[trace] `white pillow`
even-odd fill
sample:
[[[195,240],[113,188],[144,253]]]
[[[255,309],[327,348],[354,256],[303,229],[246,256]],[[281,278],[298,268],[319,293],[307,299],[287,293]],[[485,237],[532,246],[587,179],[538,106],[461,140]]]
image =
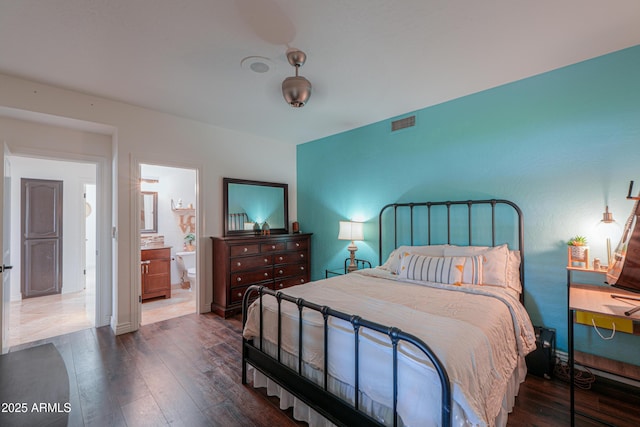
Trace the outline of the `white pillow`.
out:
[[[508,265],[509,252],[507,244],[503,244],[495,247],[479,246],[449,246],[445,248],[445,256],[473,256],[484,255],[483,270],[483,284],[507,287],[509,282]]]
[[[444,256],[445,247],[450,245],[437,245],[415,246],[409,246],[403,245],[392,251],[387,260],[381,267],[395,274],[398,274],[403,256],[408,253],[413,253],[428,256]]]
[[[402,259],[398,277],[412,280],[428,282],[433,282],[460,285],[462,281],[465,261],[467,257],[434,257],[408,253]]]
[[[510,250],[508,260],[508,287],[518,292],[518,294],[522,293],[522,286],[520,278],[520,266],[521,262],[520,251]]]

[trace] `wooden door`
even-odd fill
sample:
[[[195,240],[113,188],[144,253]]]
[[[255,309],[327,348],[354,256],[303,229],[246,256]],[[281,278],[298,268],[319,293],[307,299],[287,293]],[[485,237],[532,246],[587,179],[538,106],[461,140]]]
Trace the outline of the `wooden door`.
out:
[[[62,207],[63,181],[21,178],[21,207],[22,211],[21,232],[22,247],[21,288],[23,298],[27,298],[61,293],[62,287]]]

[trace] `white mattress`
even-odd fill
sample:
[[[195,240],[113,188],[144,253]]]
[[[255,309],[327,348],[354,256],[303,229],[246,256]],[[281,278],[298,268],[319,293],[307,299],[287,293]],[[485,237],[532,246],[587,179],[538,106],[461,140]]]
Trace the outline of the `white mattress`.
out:
[[[499,425],[506,421],[505,413],[510,410],[518,385],[524,378],[524,355],[535,348],[535,338],[532,326],[524,308],[513,295],[501,288],[482,286],[457,286],[401,282],[384,270],[371,269],[287,289],[287,294],[384,324],[397,327],[420,338],[432,348],[445,365],[451,381],[454,403],[454,421],[456,425]],[[441,417],[440,382],[429,361],[413,346],[403,343],[400,347],[398,412],[404,425],[438,425]],[[391,346],[387,337],[364,329],[361,333],[360,388],[364,401],[374,416],[388,420],[384,409],[392,406]],[[337,394],[354,395],[349,385],[354,383],[353,334],[351,324],[332,318],[329,336],[329,374],[334,382],[333,387]],[[303,358],[308,376],[320,382],[323,363],[322,315],[305,309]],[[298,343],[297,330],[297,306],[283,303],[283,325],[282,346],[292,367],[296,365]],[[273,326],[264,328],[265,340],[276,342],[277,309],[274,297],[264,296],[265,323]],[[250,306],[244,333],[245,339],[258,336],[258,305]],[[259,376],[254,376],[254,386],[267,385]],[[281,399],[289,399],[280,390],[276,390]]]

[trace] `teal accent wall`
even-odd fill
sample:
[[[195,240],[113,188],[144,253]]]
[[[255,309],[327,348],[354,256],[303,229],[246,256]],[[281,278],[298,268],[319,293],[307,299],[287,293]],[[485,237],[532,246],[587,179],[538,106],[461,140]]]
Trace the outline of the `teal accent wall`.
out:
[[[498,198],[512,200],[523,210],[525,223],[526,279],[525,304],[534,324],[557,328],[558,349],[567,350],[566,275],[567,254],[566,241],[575,234],[585,235],[590,240],[591,256],[606,260],[606,238],[598,224],[607,205],[619,223],[623,224],[633,209],[633,202],[625,200],[630,180],[636,180],[636,192],[640,187],[640,45],[594,59],[328,137],[299,145],[297,149],[297,180],[298,220],[303,231],[312,233],[312,275],[314,279],[324,278],[326,268],[340,267],[347,255],[348,242],[337,240],[339,221],[349,219],[365,221],[365,242],[358,242],[357,257],[367,259],[377,265],[378,226],[377,217],[383,205],[395,202]],[[589,328],[577,325],[575,338],[585,346],[576,349],[640,365],[640,337],[619,333],[610,341],[603,341]],[[391,121],[416,114],[416,126],[391,133]],[[620,237],[613,235],[612,240],[616,244]]]

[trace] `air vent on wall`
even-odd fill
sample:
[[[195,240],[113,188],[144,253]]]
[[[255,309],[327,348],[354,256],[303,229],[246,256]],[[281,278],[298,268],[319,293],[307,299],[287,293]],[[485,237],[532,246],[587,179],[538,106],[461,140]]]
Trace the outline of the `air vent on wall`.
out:
[[[391,123],[391,126],[392,132],[395,131],[406,128],[415,126],[415,115],[414,115],[401,119],[396,120]]]

